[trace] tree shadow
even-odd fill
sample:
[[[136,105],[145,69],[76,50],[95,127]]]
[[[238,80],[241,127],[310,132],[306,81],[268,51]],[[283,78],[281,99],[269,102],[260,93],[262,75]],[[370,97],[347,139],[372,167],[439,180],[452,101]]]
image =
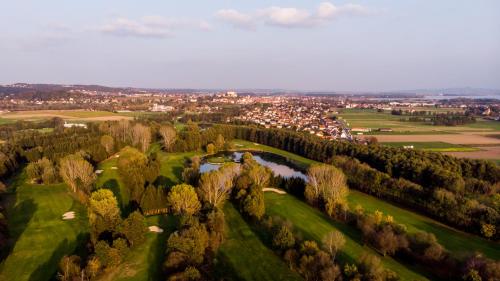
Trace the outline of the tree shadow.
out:
[[[29,223],[33,217],[37,209],[37,205],[33,199],[27,199],[15,205],[17,194],[12,194],[13,198],[9,198],[8,203],[7,209],[8,226],[9,236],[7,245],[0,255],[0,261],[4,259],[11,254],[16,244],[20,237],[26,229]]]
[[[128,202],[124,202],[124,200],[123,196],[121,192],[120,186],[117,180],[115,179],[108,179],[102,186],[103,189],[107,189],[113,192],[113,193],[117,200],[119,205],[122,212],[123,214],[128,208]]]
[[[176,184],[177,183],[181,181],[182,181],[182,173],[184,169],[184,167],[182,166],[175,166],[173,167],[172,168],[173,174],[175,175],[177,179],[177,180]]]
[[[58,265],[62,257],[66,254],[68,254],[68,250],[69,250],[71,246],[67,239],[64,239],[57,247],[52,254],[49,260],[42,264],[38,266],[36,270],[34,270],[30,276],[29,281],[36,281],[49,280],[56,275],[58,269]],[[74,244],[74,242],[70,244]]]
[[[161,175],[159,176],[158,176],[154,183],[155,186],[169,187],[173,187],[171,186],[175,185],[175,182],[171,179],[162,175]]]

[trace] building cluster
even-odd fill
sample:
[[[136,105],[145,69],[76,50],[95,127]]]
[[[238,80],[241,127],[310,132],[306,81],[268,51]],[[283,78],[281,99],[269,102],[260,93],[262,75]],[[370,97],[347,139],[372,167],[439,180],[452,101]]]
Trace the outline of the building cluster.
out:
[[[235,119],[243,121],[252,122],[263,126],[267,128],[284,128],[307,132],[326,139],[344,139],[351,140],[352,138],[349,130],[343,121],[338,119],[334,115],[335,111],[327,104],[319,102],[305,102],[301,99],[286,99],[281,102],[272,104],[265,106],[256,106],[252,109],[237,117]]]

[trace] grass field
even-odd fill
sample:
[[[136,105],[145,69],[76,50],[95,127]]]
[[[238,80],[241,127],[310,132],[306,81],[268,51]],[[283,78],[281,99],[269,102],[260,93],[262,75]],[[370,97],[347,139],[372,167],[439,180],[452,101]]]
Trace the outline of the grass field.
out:
[[[488,241],[477,236],[468,234],[449,227],[425,216],[419,214],[396,206],[392,204],[372,196],[353,190],[351,190],[348,199],[352,207],[359,204],[366,210],[372,212],[379,210],[387,214],[392,215],[397,222],[407,225],[409,231],[417,231],[417,229],[434,233],[438,239],[446,248],[454,253],[459,254],[464,251],[470,251],[479,250],[489,257],[495,259],[500,259],[500,243],[496,243]],[[256,146],[253,143],[237,140],[233,142],[240,144],[240,148],[251,148],[270,152],[290,158],[291,153],[278,149],[263,145]],[[304,166],[308,166],[313,163],[318,162],[293,154],[294,160]]]
[[[266,213],[271,216],[276,215],[290,220],[294,224],[294,229],[300,232],[305,239],[311,239],[316,241],[321,244],[323,237],[328,233],[334,230],[338,230],[342,232],[346,240],[344,248],[340,254],[339,259],[344,262],[354,263],[364,252],[379,256],[385,267],[397,273],[401,278],[401,280],[427,280],[428,276],[423,276],[418,268],[408,265],[403,265],[389,257],[382,257],[369,247],[362,244],[361,232],[345,224],[333,221],[324,214],[289,194],[281,195],[274,193],[267,192],[265,195]]]
[[[442,152],[468,152],[477,151],[480,149],[476,148],[453,144],[442,142],[385,142],[381,145],[392,147],[397,147],[401,148],[405,146],[413,146],[415,149],[419,149],[427,151]]]
[[[48,280],[55,276],[58,269],[58,263],[63,256],[73,254],[85,239],[87,235],[88,224],[87,213],[84,207],[70,196],[65,184],[47,185],[34,185],[25,183],[22,175],[9,187],[15,189],[15,193],[9,194],[7,199],[9,202],[7,210],[9,218],[9,229],[14,245],[9,255],[0,266],[0,280]],[[62,221],[62,214],[69,211],[75,211],[77,219],[69,221]]]
[[[298,274],[290,270],[283,260],[263,244],[259,238],[246,223],[232,204],[228,202],[224,208],[226,223],[226,240],[219,249],[218,258],[222,260],[224,268],[218,267],[217,271],[222,273],[232,275],[235,280],[254,280],[256,281],[267,280],[271,281],[276,280],[303,280]]]

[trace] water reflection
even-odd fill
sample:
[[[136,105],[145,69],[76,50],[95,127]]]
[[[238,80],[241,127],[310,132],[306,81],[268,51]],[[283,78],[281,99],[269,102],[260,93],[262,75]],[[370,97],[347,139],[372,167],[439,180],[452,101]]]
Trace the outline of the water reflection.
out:
[[[270,153],[258,152],[250,152],[258,163],[271,169],[275,175],[281,176],[285,178],[297,177],[307,181],[307,176],[298,169],[284,157],[274,154]],[[244,152],[221,152],[212,157],[219,157],[228,158],[235,162],[240,163],[242,156]],[[204,159],[200,167],[200,172],[203,173],[218,169],[222,165],[217,163],[208,163],[206,159]]]

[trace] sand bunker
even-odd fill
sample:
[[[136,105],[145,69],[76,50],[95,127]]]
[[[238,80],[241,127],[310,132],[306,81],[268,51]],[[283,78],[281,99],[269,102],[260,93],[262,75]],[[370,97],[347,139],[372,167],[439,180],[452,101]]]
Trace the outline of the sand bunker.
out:
[[[73,211],[69,211],[71,212],[67,212],[62,215],[62,219],[65,220],[71,220],[75,218],[75,212]]]
[[[115,166],[111,167],[112,170],[116,170],[119,169]]]
[[[274,188],[263,188],[263,191],[266,192],[273,192],[279,194],[286,194],[286,192],[282,190]]]
[[[149,226],[148,228],[150,232],[161,233],[164,231],[163,229],[158,227],[159,226]]]

